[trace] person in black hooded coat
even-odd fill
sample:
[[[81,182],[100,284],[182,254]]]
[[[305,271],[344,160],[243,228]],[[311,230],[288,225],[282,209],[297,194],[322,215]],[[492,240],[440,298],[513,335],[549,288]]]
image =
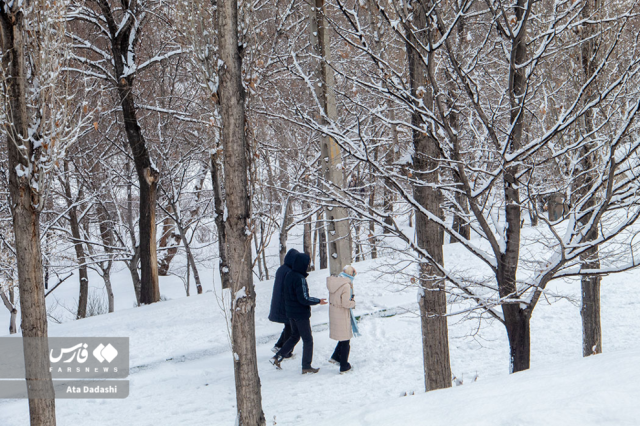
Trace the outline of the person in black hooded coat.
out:
[[[284,263],[280,266],[276,272],[275,277],[271,302],[271,306],[268,319],[273,322],[284,324],[284,328],[279,339],[272,350],[275,354],[279,351],[291,335],[291,327],[288,319],[286,313],[284,295],[284,282],[286,275],[291,271],[296,255],[300,253],[294,249],[290,249],[286,254],[284,258]],[[286,359],[292,355],[290,353],[285,356]]]
[[[284,284],[285,289],[284,296],[286,315],[290,322],[291,328],[291,336],[273,358],[271,362],[278,368],[280,368],[280,363],[285,356],[289,354],[298,341],[302,338],[303,342],[302,373],[315,373],[320,369],[316,369],[311,366],[313,351],[313,341],[310,324],[311,306],[319,304],[327,304],[326,299],[321,299],[310,297],[306,278],[308,275],[307,270],[311,260],[309,255],[305,253],[299,253],[295,257],[292,269],[285,277]]]

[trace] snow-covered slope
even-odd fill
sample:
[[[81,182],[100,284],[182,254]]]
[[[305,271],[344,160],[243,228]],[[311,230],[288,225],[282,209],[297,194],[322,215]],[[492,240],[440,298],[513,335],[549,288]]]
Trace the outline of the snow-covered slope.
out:
[[[485,425],[565,425],[638,424],[640,412],[637,408],[640,347],[640,292],[634,272],[604,279],[602,289],[603,355],[584,360],[581,356],[581,337],[579,308],[567,298],[548,305],[545,300],[536,309],[532,321],[532,370],[508,376],[508,351],[504,327],[496,322],[463,321],[461,316],[449,317],[452,371],[464,385],[423,395],[422,357],[420,323],[416,313],[404,309],[415,307],[416,289],[405,284],[402,277],[382,276],[376,271],[392,260],[384,258],[355,264],[359,272],[356,282],[357,315],[388,309],[394,316],[365,315],[361,321],[362,337],[352,340],[351,362],[355,371],[339,376],[337,367],[326,362],[336,344],[328,338],[326,306],[313,307],[314,341],[314,366],[322,368],[317,376],[300,375],[300,343],[295,350],[299,358],[284,363],[282,371],[277,371],[267,362],[282,327],[267,320],[272,281],[257,282],[256,336],[264,409],[268,425],[352,424],[357,425],[454,424]],[[224,317],[214,293],[178,298],[180,288],[176,288],[171,300],[139,308],[123,305],[116,313],[49,326],[51,336],[129,336],[131,344],[131,395],[125,400],[57,400],[58,425],[136,425],[232,425],[235,420],[235,395],[232,359]],[[28,425],[27,401],[0,401],[0,426]],[[325,297],[326,270],[310,274],[310,295]],[[446,263],[459,262],[471,270],[475,265],[453,244],[446,248]],[[552,289],[572,297],[579,297],[579,282],[558,282]]]
[[[378,403],[354,408],[318,424],[349,426],[389,425],[438,426],[462,425],[487,426],[568,426],[604,425],[619,426],[640,424],[640,351],[625,351],[546,366],[512,375],[493,378],[450,389],[390,399],[383,404]]]

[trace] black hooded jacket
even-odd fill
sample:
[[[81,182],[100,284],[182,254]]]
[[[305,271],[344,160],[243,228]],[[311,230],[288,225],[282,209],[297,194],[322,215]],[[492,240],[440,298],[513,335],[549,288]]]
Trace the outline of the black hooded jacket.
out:
[[[268,319],[273,322],[280,323],[284,323],[288,322],[286,314],[284,295],[284,282],[286,275],[291,271],[296,255],[300,253],[294,249],[290,249],[285,256],[283,265],[280,266],[276,272],[273,289],[270,312]]]
[[[284,282],[285,286],[285,302],[286,314],[289,319],[306,319],[311,317],[311,310],[310,306],[315,305],[320,303],[320,299],[310,297],[308,287],[306,280],[308,267],[310,263],[310,258],[308,254],[300,253],[296,255],[292,269],[286,276]]]

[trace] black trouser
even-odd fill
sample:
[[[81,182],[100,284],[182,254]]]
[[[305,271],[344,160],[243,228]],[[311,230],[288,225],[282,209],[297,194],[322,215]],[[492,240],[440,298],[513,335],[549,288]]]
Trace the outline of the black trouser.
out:
[[[305,369],[311,368],[313,352],[313,341],[309,317],[304,319],[290,319],[291,331],[291,335],[276,355],[278,357],[283,357],[290,353],[301,338],[303,341],[303,347],[302,368]]]
[[[288,321],[284,323],[284,328],[279,339],[275,345],[275,347],[280,348],[281,348],[291,335],[291,326],[289,322],[290,321]]]
[[[340,364],[340,371],[345,371],[349,369],[349,365],[348,360],[350,349],[350,340],[346,340],[344,341],[339,341],[337,345],[331,358],[341,363]]]

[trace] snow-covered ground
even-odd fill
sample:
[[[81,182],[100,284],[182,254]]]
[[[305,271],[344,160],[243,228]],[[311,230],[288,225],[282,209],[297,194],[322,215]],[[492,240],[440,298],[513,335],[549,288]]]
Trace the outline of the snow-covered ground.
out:
[[[336,343],[328,338],[326,305],[313,307],[314,341],[314,366],[322,368],[317,375],[300,375],[301,342],[296,348],[297,358],[284,363],[280,372],[267,362],[282,326],[267,321],[272,281],[257,282],[256,336],[264,409],[268,425],[403,425],[408,424],[441,425],[613,425],[638,424],[640,413],[638,406],[640,370],[640,289],[634,272],[604,278],[602,287],[603,355],[582,359],[579,308],[568,299],[540,303],[532,318],[532,369],[527,372],[508,375],[508,349],[503,326],[496,322],[449,317],[452,371],[463,385],[424,395],[420,323],[415,311],[417,291],[400,276],[381,275],[379,270],[392,261],[385,257],[354,264],[359,271],[355,283],[356,315],[386,310],[394,316],[364,315],[360,327],[362,336],[352,341],[351,361],[355,371],[339,376],[337,367],[326,362]],[[131,345],[131,393],[125,400],[57,400],[58,425],[233,425],[235,420],[235,396],[232,358],[224,317],[217,298],[221,291],[212,292],[213,272],[201,268],[206,294],[186,297],[180,279],[161,278],[161,292],[171,300],[133,309],[133,294],[127,270],[114,273],[117,309],[115,313],[50,326],[51,336],[129,336]],[[28,425],[27,400],[0,401],[0,426]],[[446,264],[473,270],[478,265],[455,244],[446,246]],[[311,296],[326,297],[325,271],[315,271],[309,277]],[[578,281],[553,283],[553,291],[579,298]],[[55,291],[62,301],[76,296],[76,283]],[[3,328],[9,318],[0,313],[0,324]]]

